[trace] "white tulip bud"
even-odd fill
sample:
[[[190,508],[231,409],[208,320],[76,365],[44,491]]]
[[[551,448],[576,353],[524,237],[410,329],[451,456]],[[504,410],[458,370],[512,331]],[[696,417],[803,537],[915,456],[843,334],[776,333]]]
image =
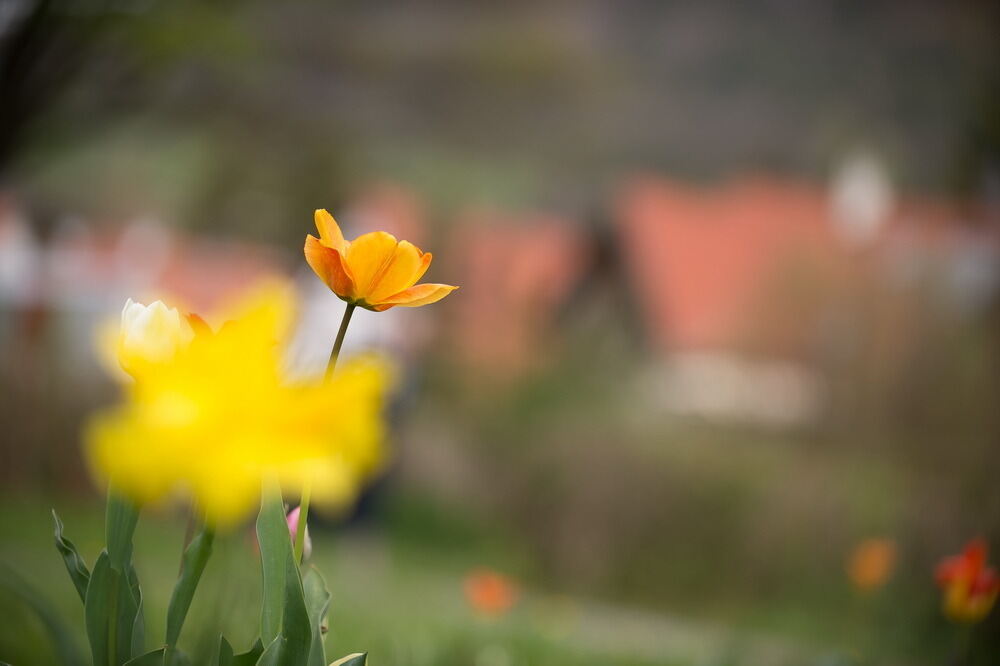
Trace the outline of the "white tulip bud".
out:
[[[186,347],[194,337],[194,331],[186,318],[175,308],[168,308],[163,302],[158,300],[147,306],[128,299],[122,311],[118,347],[118,360],[124,370],[133,375],[144,366],[166,362],[172,359],[179,349]]]

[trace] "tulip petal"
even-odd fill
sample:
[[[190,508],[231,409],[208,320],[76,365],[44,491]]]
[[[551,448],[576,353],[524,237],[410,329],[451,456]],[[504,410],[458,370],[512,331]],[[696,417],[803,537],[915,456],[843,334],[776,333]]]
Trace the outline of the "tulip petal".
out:
[[[346,260],[354,285],[353,298],[360,300],[368,300],[377,279],[391,262],[396,250],[398,243],[395,237],[385,232],[377,231],[362,235],[349,244],[347,249]]]
[[[410,285],[407,285],[407,288],[420,280],[426,272],[430,265],[433,257],[432,253],[426,252],[421,254],[421,264],[416,273]]]
[[[337,250],[343,254],[346,253],[347,243],[339,226],[331,214],[326,209],[317,209],[314,214],[314,220],[322,242],[326,246]]]
[[[375,311],[383,311],[395,306],[416,307],[433,303],[442,299],[458,287],[444,284],[425,283],[414,286],[385,299],[374,306]]]
[[[380,274],[376,275],[366,299],[370,303],[375,304],[414,285],[423,274],[430,262],[430,255],[423,255],[420,250],[408,241],[400,241],[397,246],[391,258],[383,268]]]
[[[338,250],[324,245],[321,240],[309,235],[306,240],[304,250],[306,261],[320,279],[335,293],[342,298],[351,299],[354,291],[354,283],[341,254]]]

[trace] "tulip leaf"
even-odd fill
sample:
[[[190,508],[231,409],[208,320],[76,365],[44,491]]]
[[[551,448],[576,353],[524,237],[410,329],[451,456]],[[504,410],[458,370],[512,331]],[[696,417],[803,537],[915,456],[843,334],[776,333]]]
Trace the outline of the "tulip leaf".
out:
[[[85,624],[95,666],[118,666],[133,655],[133,636],[140,611],[133,586],[136,581],[132,571],[127,575],[112,568],[110,556],[107,550],[103,550],[96,561],[89,585],[85,602]]]
[[[235,657],[233,647],[224,636],[220,636],[220,643],[217,657],[215,662],[215,666],[232,666]]]
[[[169,648],[165,648],[164,660],[163,662],[164,666],[191,666],[192,664],[191,658],[185,653],[175,648]]]
[[[269,647],[281,631],[286,582],[286,560],[292,558],[292,549],[289,532],[285,518],[284,509],[279,489],[269,487],[262,496],[261,508],[256,526],[260,550],[263,582],[261,618],[261,641]]]
[[[238,654],[234,654],[234,650],[226,638],[223,635],[220,639],[220,645],[218,658],[216,662],[216,666],[255,666],[263,651],[263,647],[259,638],[254,644],[249,651]]]
[[[130,564],[128,568],[128,576],[129,586],[136,608],[134,617],[132,623],[132,638],[131,656],[135,657],[141,654],[145,646],[145,629],[143,605],[143,596],[134,567]]]
[[[85,662],[73,637],[74,632],[45,600],[41,594],[18,575],[14,570],[0,562],[0,585],[18,598],[36,614],[50,636],[52,649],[60,664],[71,666],[83,666]]]
[[[126,662],[123,666],[163,666],[165,657],[166,648],[160,648],[136,657]]]
[[[315,567],[311,566],[303,577],[304,595],[312,633],[311,644],[308,661],[308,666],[326,666],[323,638],[323,624],[329,607],[331,596],[322,576]]]
[[[306,607],[302,582],[297,565],[290,547],[285,561],[286,567],[282,622],[280,633],[267,647],[257,662],[258,666],[302,666],[307,663],[312,643],[312,634],[309,615]],[[286,543],[290,545],[290,538],[286,537]]]
[[[100,555],[95,563],[94,569],[91,577],[85,602],[85,622],[93,659],[94,666],[101,666],[115,663],[110,660],[111,650],[109,646],[109,617],[111,613],[111,596],[117,596],[112,587],[112,580],[115,574],[111,569],[106,549]]]
[[[134,503],[110,489],[108,496],[106,516],[106,538],[107,550],[110,560],[110,566],[118,572],[123,572],[131,561],[132,551],[132,541],[138,518],[138,510]]]
[[[185,550],[182,558],[181,572],[173,590],[168,607],[166,637],[166,643],[168,647],[175,647],[185,619],[193,599],[198,584],[212,551],[214,531],[206,526],[191,542]]]
[[[54,509],[52,513],[55,525],[55,544],[62,557],[67,570],[82,602],[85,601],[87,589],[90,579],[90,573],[83,559],[72,542],[63,536],[63,524]]]
[[[353,654],[346,656],[331,663],[329,666],[366,666],[367,658],[367,653],[353,653]]]
[[[275,489],[270,489],[263,496],[261,509],[257,523],[257,529],[262,561],[264,592],[262,616],[262,638],[268,644],[257,663],[262,666],[301,666],[307,663],[312,642],[312,632],[299,568],[295,560],[280,493]]]

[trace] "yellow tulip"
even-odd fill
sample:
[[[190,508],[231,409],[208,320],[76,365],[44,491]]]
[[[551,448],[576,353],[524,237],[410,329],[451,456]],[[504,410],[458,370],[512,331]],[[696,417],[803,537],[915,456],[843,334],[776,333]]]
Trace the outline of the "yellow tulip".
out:
[[[314,217],[320,237],[307,236],[304,251],[307,262],[321,280],[344,301],[374,311],[383,311],[395,306],[416,307],[439,301],[458,287],[444,284],[416,284],[430,266],[432,253],[425,253],[408,241],[399,241],[389,233],[378,231],[365,234],[352,241],[347,241],[333,217],[325,210],[316,210]]]
[[[318,380],[295,384],[284,381],[282,352],[292,318],[291,288],[278,283],[260,289],[234,310],[230,321],[216,333],[196,336],[167,362],[139,368],[122,404],[94,418],[85,435],[88,460],[95,475],[141,504],[180,494],[191,497],[213,525],[236,523],[257,507],[262,480],[272,477],[293,493],[309,485],[315,502],[336,508],[353,499],[362,483],[376,471],[382,460],[382,399],[388,378],[385,368],[374,361],[353,361],[326,382]]]

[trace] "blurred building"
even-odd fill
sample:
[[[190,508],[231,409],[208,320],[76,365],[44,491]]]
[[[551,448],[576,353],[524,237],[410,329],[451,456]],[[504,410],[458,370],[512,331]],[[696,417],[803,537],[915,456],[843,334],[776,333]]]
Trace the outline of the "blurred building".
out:
[[[466,213],[459,220],[449,250],[456,263],[456,281],[462,286],[461,297],[452,302],[458,356],[466,363],[480,369],[511,377],[537,366],[553,348],[556,316],[588,269],[588,237],[573,220],[541,213],[518,214],[479,211]]]
[[[622,189],[615,205],[615,228],[619,234],[627,277],[635,294],[642,325],[658,360],[648,378],[650,393],[664,409],[718,419],[787,424],[810,422],[822,412],[826,386],[820,369],[832,360],[857,327],[886,319],[887,349],[905,347],[918,308],[958,306],[966,311],[986,304],[998,285],[998,232],[986,223],[984,213],[963,202],[895,196],[877,162],[866,158],[848,162],[828,189],[772,178],[747,178],[703,189],[656,177],[637,177]],[[935,303],[918,303],[932,292]]]
[[[970,203],[896,194],[875,159],[861,155],[845,162],[828,188],[769,177],[748,177],[709,187],[697,187],[657,176],[636,176],[621,189],[612,203],[611,235],[599,236],[577,220],[552,214],[468,211],[457,216],[429,279],[455,281],[463,290],[441,310],[451,315],[455,357],[473,369],[511,378],[543,365],[566,338],[557,314],[592,296],[581,285],[608,271],[594,249],[606,246],[620,259],[611,266],[617,299],[630,302],[650,355],[645,391],[664,410],[716,419],[788,424],[809,422],[823,412],[827,387],[825,372],[862,340],[877,339],[876,361],[891,370],[912,342],[916,319],[933,306],[966,317],[986,307],[997,292],[1000,241],[985,212]],[[261,277],[287,268],[287,254],[255,243],[187,235],[143,219],[119,228],[59,218],[41,239],[13,201],[5,198],[0,207],[0,304],[6,314],[2,331],[16,350],[43,338],[42,329],[71,355],[68,367],[85,367],[91,354],[91,337],[78,335],[129,297],[148,299],[166,295],[185,308],[203,313]],[[378,227],[422,245],[430,225],[421,196],[397,185],[381,183],[362,190],[338,216],[349,238]],[[360,311],[353,322],[347,353],[377,350],[404,361],[434,333],[425,311],[392,311],[375,316]],[[324,364],[344,306],[302,267],[303,325],[293,345],[291,362],[297,371],[312,372]],[[620,316],[604,317],[616,327]]]
[[[225,302],[267,276],[288,275],[290,267],[297,267],[296,280],[300,293],[300,325],[289,349],[291,370],[296,373],[318,373],[325,366],[345,305],[300,262],[291,258],[299,252],[234,238],[189,234],[148,219],[135,219],[125,223],[101,223],[65,216],[40,225],[11,197],[0,198],[0,334],[4,350],[19,349],[26,345],[55,344],[63,358],[60,370],[88,380],[94,377],[93,329],[104,319],[115,316],[127,297],[148,302],[159,297],[181,308],[204,315],[215,326],[212,316]],[[422,197],[393,183],[375,183],[359,191],[337,216],[349,238],[378,228],[422,246],[426,241],[428,227]],[[344,351],[348,355],[377,351],[404,363],[434,334],[432,317],[422,310],[397,309],[382,313],[356,311]],[[445,267],[439,259],[430,270],[430,278],[443,280]],[[303,223],[303,237],[309,230],[307,216]]]
[[[0,208],[0,310],[4,324],[2,349],[18,354],[18,363],[27,363],[46,346],[47,352],[59,355],[59,370],[85,380],[93,375],[94,330],[101,320],[118,312],[127,297],[147,301],[163,297],[187,310],[207,314],[263,276],[282,272],[286,263],[283,254],[268,247],[247,242],[188,235],[149,220],[136,220],[124,225],[99,225],[69,217],[55,219],[40,236],[37,224],[12,200],[6,200]]]

